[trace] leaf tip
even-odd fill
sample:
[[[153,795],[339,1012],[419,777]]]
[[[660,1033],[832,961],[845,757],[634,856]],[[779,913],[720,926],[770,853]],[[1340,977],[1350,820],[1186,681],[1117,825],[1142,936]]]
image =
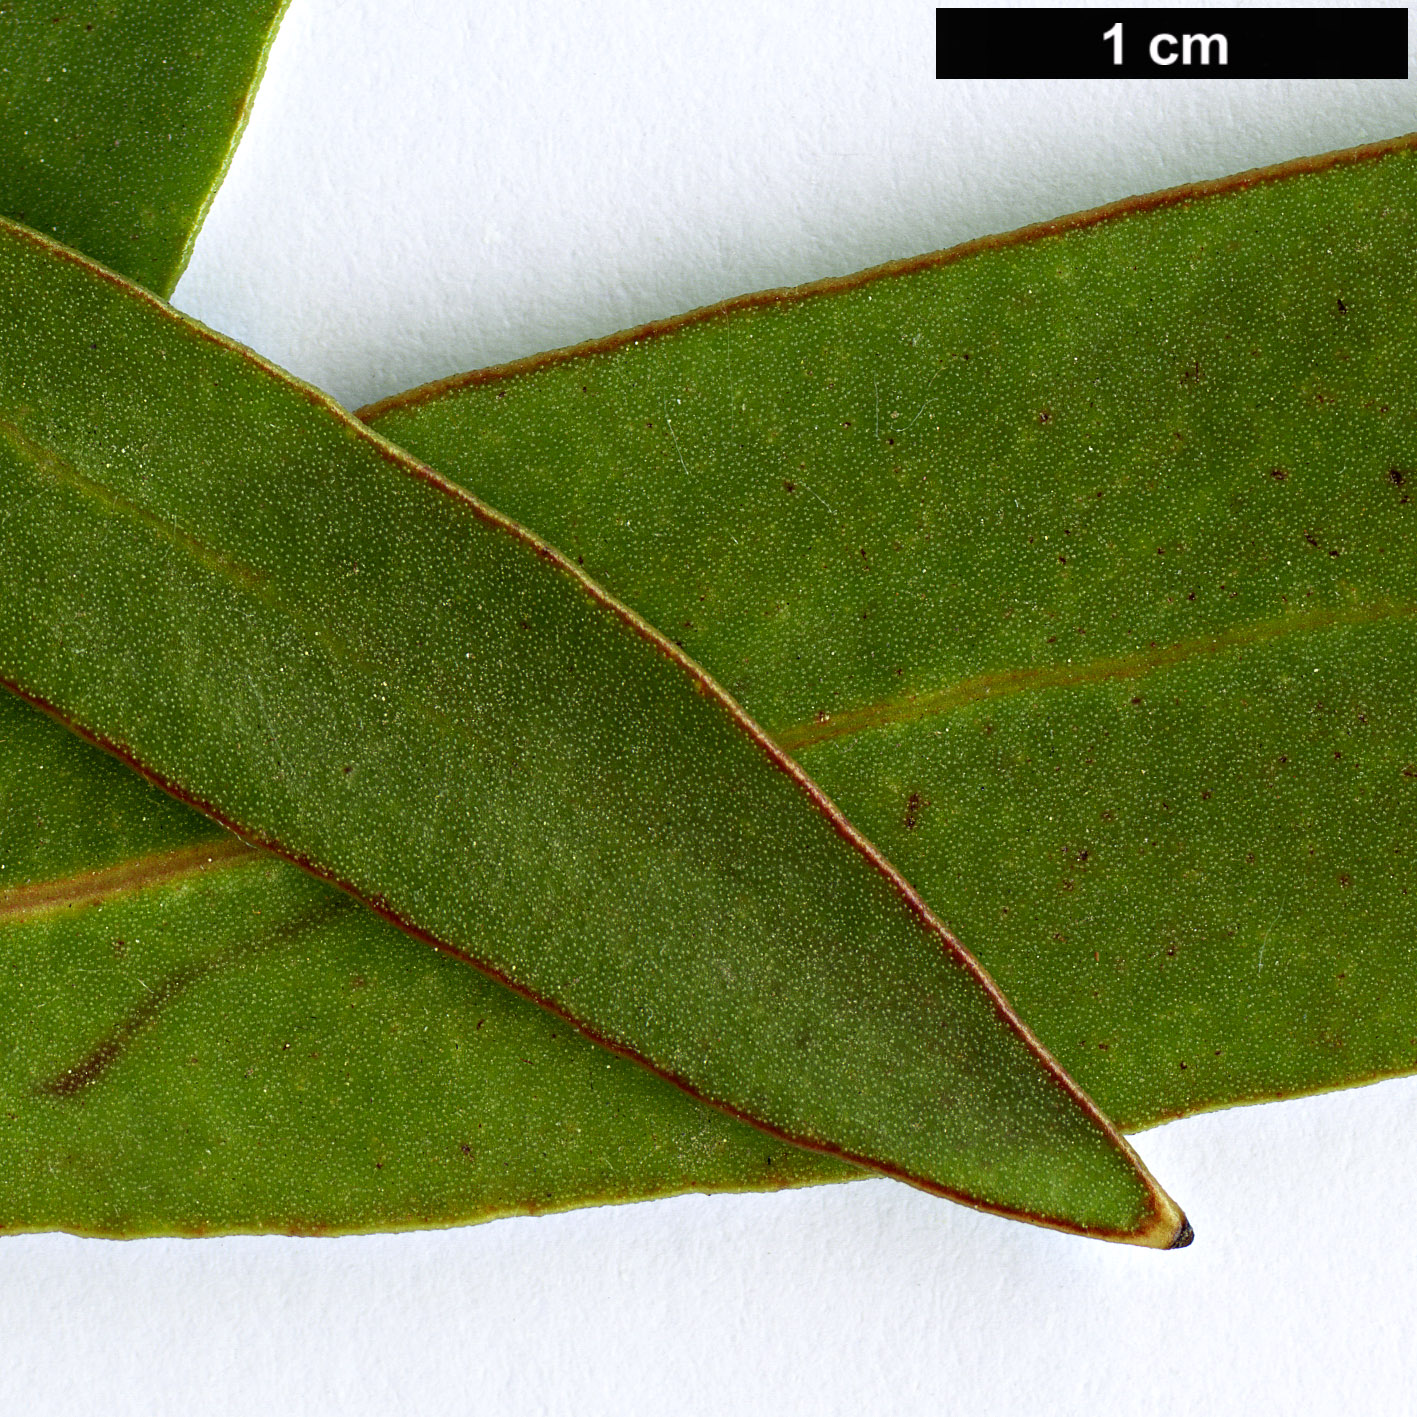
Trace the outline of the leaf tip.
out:
[[[1169,1196],[1152,1182],[1154,1207],[1145,1224],[1126,1237],[1133,1243],[1162,1250],[1183,1249],[1194,1242],[1194,1231],[1187,1217]]]

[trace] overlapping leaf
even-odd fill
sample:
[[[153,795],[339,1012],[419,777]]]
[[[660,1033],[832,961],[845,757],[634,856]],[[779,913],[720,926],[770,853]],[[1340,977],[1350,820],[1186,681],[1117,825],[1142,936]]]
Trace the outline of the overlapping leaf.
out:
[[[697,1102],[457,961],[418,944],[336,890],[242,844],[41,716],[6,713],[0,700],[0,839],[6,844],[5,879],[31,882],[0,895],[0,1230],[59,1229],[114,1235],[268,1230],[310,1233],[446,1224],[694,1189],[773,1187],[858,1174],[844,1163],[782,1143]],[[108,870],[72,872],[107,856]]]
[[[432,1223],[677,1189],[779,1184],[855,1174],[844,1164],[784,1146],[694,1104],[641,1070],[607,1057],[541,1013],[454,965],[418,953],[387,927],[271,861],[254,862],[206,822],[117,772],[108,761],[7,700],[6,880],[24,883],[4,897],[11,972],[8,1096],[25,1120],[10,1130],[11,1155],[25,1157],[4,1219],[23,1228],[54,1225],[110,1233],[221,1228],[363,1228]],[[1307,1001],[1330,1025],[1240,1067],[1216,1068],[1204,1087],[1163,1088],[1172,1110],[1354,1080],[1407,1066],[1400,1047],[1373,1064],[1371,1045],[1344,1059],[1320,962],[1303,974]],[[432,422],[449,463],[494,497],[523,494],[519,472],[485,453],[484,413],[442,396]],[[427,1040],[443,1007],[497,1017],[502,1046],[465,1051],[461,1038]],[[1370,996],[1345,1003],[1350,1036],[1366,1044],[1404,1029],[1401,1007]],[[882,836],[895,829],[902,855],[936,802],[913,789],[902,807],[883,795]],[[1134,1067],[1125,1071],[1137,1125],[1166,1114],[1149,1096]],[[1127,1018],[1137,992],[1135,976],[1110,993],[1123,1024],[1113,1038],[1136,1043]],[[661,434],[677,446],[674,369],[658,391],[665,404]],[[883,768],[878,760],[838,791],[863,804]],[[281,1006],[293,991],[311,1002],[304,1036]],[[1039,955],[1026,930],[1004,959],[1023,959],[1025,980]],[[716,605],[694,629],[740,630]],[[389,1035],[371,1047],[362,1020],[377,1011]],[[923,705],[927,714],[966,706],[948,692]],[[581,487],[570,519],[578,534],[591,501]],[[1040,812],[1057,806],[1046,779],[1035,796]],[[546,526],[567,509],[552,500],[537,509]],[[1200,1012],[1207,1037],[1216,1030],[1214,997]],[[610,495],[596,509],[613,519],[626,509]],[[1314,1056],[1340,1056],[1316,1083]],[[1129,676],[1154,665],[1115,664],[1105,672]],[[1068,1000],[1055,1016],[1078,1019],[1087,1009]],[[427,975],[390,968],[392,961],[416,960]],[[437,977],[449,997],[426,1011]],[[520,1070],[534,1060],[541,1072],[529,1089]],[[1109,1072],[1100,1071],[1091,1086],[1108,1098]],[[482,1146],[457,1140],[476,1121]],[[361,1015],[344,997],[379,1000]],[[683,489],[665,477],[667,501]],[[247,1066],[226,1067],[234,1048]],[[424,1092],[413,1081],[443,1077]],[[230,1001],[243,999],[239,1028]],[[1149,752],[1150,735],[1129,747]]]
[[[822,286],[754,297],[584,347],[428,387],[366,411],[377,428],[556,543],[708,667],[885,850],[987,967],[1056,1056],[1125,1128],[1204,1108],[1351,1084],[1417,1068],[1417,991],[1409,892],[1417,891],[1417,734],[1410,711],[1417,589],[1417,148],[1412,138],[1119,206]]]
[[[372,437],[325,400],[65,249],[10,227],[0,247],[0,317],[14,333],[0,352],[0,428],[7,495],[0,513],[0,672],[10,684],[224,821],[350,889],[411,932],[465,957],[691,1090],[771,1131],[1003,1213],[1138,1243],[1170,1244],[1184,1224],[1123,1142],[1009,1013],[1001,998],[901,880],[695,666],[543,544]]]
[[[482,975],[411,945],[400,932],[273,858],[258,862],[230,836],[10,695],[0,695],[0,990],[1,1230],[59,1228],[112,1235],[233,1230],[341,1231],[435,1224],[698,1189],[770,1188],[860,1175],[853,1165],[778,1142],[601,1049]],[[189,8],[148,4],[85,15],[11,6],[0,19],[13,39],[0,108],[0,209],[40,221],[58,238],[105,253],[113,267],[166,294],[174,282],[244,119],[279,6],[264,4],[202,14],[195,39]]]

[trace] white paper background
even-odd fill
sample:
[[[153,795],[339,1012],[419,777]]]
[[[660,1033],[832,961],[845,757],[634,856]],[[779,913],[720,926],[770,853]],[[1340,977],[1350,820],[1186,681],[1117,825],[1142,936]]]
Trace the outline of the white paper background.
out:
[[[1417,1404],[1417,1080],[1191,1119],[1139,1137],[1139,1150],[1196,1224],[1194,1247],[1167,1255],[1085,1242],[974,1214],[885,1181],[776,1196],[696,1197],[446,1232],[319,1241],[264,1238],[118,1244],[42,1235],[0,1241],[0,1412],[51,1414],[262,1413],[575,1414],[874,1413],[1410,1413]],[[933,7],[912,0],[715,0],[714,5],[603,0],[592,6],[445,0],[293,0],[248,131],[175,302],[353,405],[444,374],[582,339],[748,290],[836,274],[1135,193],[1417,129],[1417,84],[1294,82],[941,83],[933,79]]]

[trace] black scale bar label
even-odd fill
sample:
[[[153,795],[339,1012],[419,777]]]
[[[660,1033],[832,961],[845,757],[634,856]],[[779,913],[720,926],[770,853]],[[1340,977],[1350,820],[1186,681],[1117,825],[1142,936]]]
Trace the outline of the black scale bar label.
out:
[[[1237,8],[1153,9],[937,8],[937,78],[1167,78],[1407,79],[1408,75],[1408,9],[1404,6],[1352,8]]]

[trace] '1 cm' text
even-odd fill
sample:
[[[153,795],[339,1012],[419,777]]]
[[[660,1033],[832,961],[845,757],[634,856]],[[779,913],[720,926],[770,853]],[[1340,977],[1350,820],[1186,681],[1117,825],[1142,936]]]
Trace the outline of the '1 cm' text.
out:
[[[1157,33],[1150,38],[1148,52],[1151,62],[1158,66],[1169,66],[1179,62],[1183,67],[1197,64],[1210,65],[1213,51],[1218,66],[1228,65],[1228,41],[1223,33],[1209,35],[1187,34],[1180,37],[1169,33]],[[1123,49],[1123,23],[1119,21],[1102,35],[1102,39],[1112,43],[1114,67],[1124,64]]]

